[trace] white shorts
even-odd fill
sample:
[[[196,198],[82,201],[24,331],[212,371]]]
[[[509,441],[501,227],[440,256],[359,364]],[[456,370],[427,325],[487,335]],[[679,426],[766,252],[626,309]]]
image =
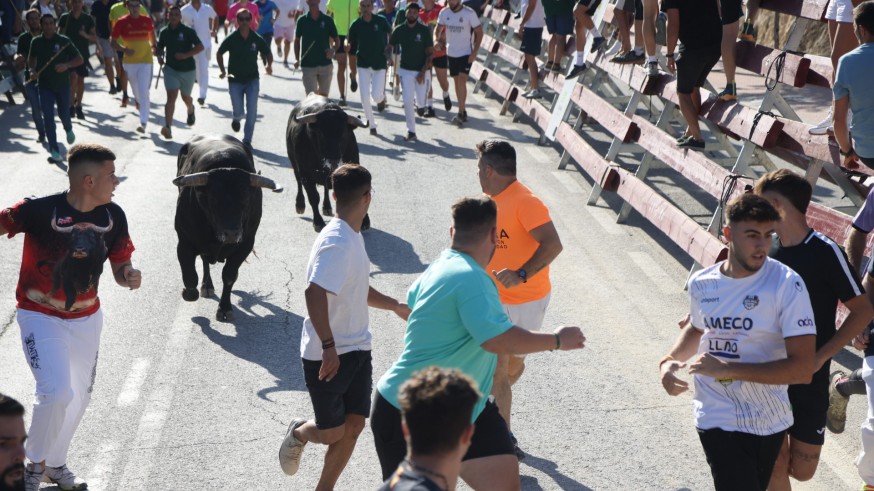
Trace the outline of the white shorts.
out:
[[[828,20],[844,23],[848,23],[852,24],[854,21],[852,0],[830,0],[827,7],[825,18]]]
[[[295,26],[294,24],[287,26],[279,26],[274,24],[274,39],[283,39],[290,42],[294,40],[295,30]]]
[[[525,329],[532,332],[541,331],[546,311],[551,297],[551,293],[549,293],[541,299],[520,304],[502,304],[506,314],[514,325]],[[519,357],[523,357],[526,355],[515,355]]]

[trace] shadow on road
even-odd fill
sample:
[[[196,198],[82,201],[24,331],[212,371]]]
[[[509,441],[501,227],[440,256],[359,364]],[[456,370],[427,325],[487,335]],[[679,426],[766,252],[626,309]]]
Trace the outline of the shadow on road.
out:
[[[405,274],[417,274],[423,272],[426,267],[414,250],[412,244],[405,240],[382,230],[372,228],[364,233],[365,246],[371,263],[379,269],[372,272],[371,276],[388,273]]]
[[[592,491],[592,489],[558,471],[557,465],[552,461],[537,457],[528,453],[522,463],[538,470],[546,474],[555,481],[559,489],[577,491]],[[528,476],[522,476],[521,481],[523,490],[540,490],[544,489],[535,478]],[[552,485],[547,487],[551,489]]]
[[[198,325],[206,337],[229,353],[241,359],[260,365],[276,378],[274,386],[261,389],[256,393],[260,399],[269,400],[269,393],[285,391],[303,391],[305,386],[298,353],[303,318],[285,310],[267,301],[270,295],[261,295],[257,292],[252,293],[234,290],[233,294],[239,299],[234,304],[236,318],[233,324],[236,331],[236,336],[223,334],[213,327],[214,320],[200,316],[192,318],[192,322]]]

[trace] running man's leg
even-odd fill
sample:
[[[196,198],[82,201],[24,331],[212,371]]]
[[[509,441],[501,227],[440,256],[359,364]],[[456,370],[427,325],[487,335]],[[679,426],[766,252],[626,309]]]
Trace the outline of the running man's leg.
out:
[[[40,91],[35,81],[25,84],[26,93],[30,105],[32,118],[40,140],[45,139],[45,127],[43,119],[42,110],[40,106]]]
[[[766,489],[773,467],[786,432],[779,432],[773,435],[763,436],[727,431],[716,428],[707,430],[697,430],[710,469],[716,491],[725,491]]]
[[[370,68],[359,67],[358,74],[360,78],[360,84],[361,88],[359,96],[367,120],[371,128],[376,129],[376,123],[373,114],[371,96],[372,90],[371,86],[373,73]]]
[[[404,109],[408,133],[416,134],[415,115],[414,110],[416,86],[417,85],[415,80],[417,72],[412,71],[400,68],[398,73],[402,90]]]
[[[173,117],[175,110],[175,104],[177,97],[179,93],[179,89],[172,89],[174,90],[166,89],[167,101],[165,107],[165,128],[172,128],[173,124]]]
[[[656,35],[656,20],[659,10],[658,0],[643,0],[643,10],[642,35],[645,52],[647,56],[647,63],[657,61],[657,46],[655,37]]]
[[[488,401],[485,407],[475,421],[476,429],[469,448],[463,459],[460,476],[473,490],[520,490],[520,481],[518,460],[514,452],[514,446],[507,426],[494,403]]]
[[[41,112],[50,152],[60,152],[57,140],[55,114],[56,95],[54,91],[46,88],[39,88],[39,99]]]
[[[255,79],[245,84],[246,112],[246,119],[244,127],[244,133],[243,142],[251,145],[254,133],[254,129],[258,114],[258,100],[260,89],[260,83],[259,79]]]
[[[211,48],[205,48],[202,52],[195,55],[195,61],[198,85],[199,87],[199,99],[206,99],[209,83],[209,65],[211,57]]]
[[[373,71],[371,77],[371,95],[372,101],[377,103],[384,102],[386,98],[385,93],[386,69],[382,69]]]
[[[244,91],[244,84],[233,82],[229,82],[229,93],[231,98],[232,108],[232,121],[238,123],[243,119],[244,107],[243,95]]]

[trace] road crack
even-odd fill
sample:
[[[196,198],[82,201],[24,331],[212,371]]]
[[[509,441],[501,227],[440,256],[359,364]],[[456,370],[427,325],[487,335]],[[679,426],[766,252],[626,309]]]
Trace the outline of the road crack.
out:
[[[0,338],[2,338],[13,324],[14,324],[16,315],[15,311],[12,311],[7,320],[0,325]]]

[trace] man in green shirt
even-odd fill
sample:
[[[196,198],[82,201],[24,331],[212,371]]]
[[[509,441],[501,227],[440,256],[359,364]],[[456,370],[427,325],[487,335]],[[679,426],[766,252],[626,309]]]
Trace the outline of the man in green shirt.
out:
[[[320,0],[306,0],[309,11],[298,19],[296,28],[294,46],[295,62],[293,67],[302,69],[302,79],[306,95],[314,92],[326,97],[329,95],[333,68],[332,60],[339,44],[337,29],[333,19],[320,11]],[[303,54],[300,53],[303,44]]]
[[[85,62],[72,70],[70,74],[72,87],[71,100],[71,112],[75,112],[77,119],[84,119],[82,103],[85,87],[85,78],[88,74],[89,43],[97,42],[95,21],[90,15],[83,12],[83,0],[70,0],[71,11],[63,14],[58,21],[60,33],[70,38]]]
[[[29,68],[27,62],[31,43],[33,39],[41,34],[40,19],[40,15],[38,9],[31,9],[25,13],[25,19],[28,30],[24,31],[18,38],[17,51],[14,58],[16,65],[16,70],[25,70],[25,77],[27,81],[25,87],[27,98],[30,104],[32,118],[38,133],[38,142],[45,143],[45,129],[40,105],[39,92],[36,81],[31,80]]]
[[[196,68],[194,56],[203,51],[204,47],[201,41],[193,29],[181,23],[181,10],[177,5],[169,6],[168,13],[169,24],[161,30],[157,44],[157,53],[159,65],[164,66],[164,84],[167,95],[167,102],[165,108],[165,125],[160,132],[166,139],[173,139],[171,130],[176,98],[181,89],[182,99],[187,108],[187,125],[193,125],[195,121],[195,110],[191,94],[195,79],[195,72]],[[164,55],[166,49],[166,66]]]
[[[254,129],[257,116],[258,97],[260,89],[259,72],[257,61],[260,52],[267,75],[272,74],[272,65],[273,59],[270,47],[250,26],[253,18],[251,12],[241,8],[237,13],[236,18],[238,29],[224,39],[217,52],[216,60],[220,70],[220,79],[228,78],[233,111],[232,129],[236,132],[240,130],[240,121],[243,117],[245,97],[245,121],[243,143],[251,149]],[[229,63],[228,72],[225,71],[224,52],[229,52]]]
[[[360,99],[370,127],[370,135],[377,135],[377,125],[373,116],[371,99],[376,102],[378,111],[382,112],[386,108],[385,87],[385,76],[387,65],[386,57],[392,52],[386,50],[391,29],[387,20],[383,16],[373,14],[373,0],[359,0],[359,9],[362,15],[350,25],[348,37],[350,46],[355,47],[351,59],[354,63],[361,80],[361,86]]]
[[[349,64],[350,70],[350,87],[353,93],[356,91],[358,86],[356,78],[354,55],[354,49],[347,41],[348,32],[352,22],[356,17],[356,0],[328,0],[326,4],[326,9],[328,13],[333,19],[338,32],[339,44],[336,51],[337,69],[337,81],[341,96],[339,103],[342,107],[346,105],[346,83],[345,74],[347,66],[347,52],[351,59]]]
[[[83,59],[73,43],[68,37],[58,34],[55,19],[51,14],[44,14],[40,20],[42,35],[35,37],[31,43],[28,60],[31,72],[31,79],[37,79],[40,104],[51,156],[49,160],[56,163],[62,161],[57,139],[54,109],[57,104],[59,117],[65,130],[68,144],[73,144],[75,140],[70,115],[70,106],[71,88],[69,70],[83,64]]]
[[[432,37],[430,29],[419,22],[419,4],[412,2],[407,4],[404,14],[406,22],[395,28],[391,35],[389,43],[392,50],[398,45],[401,49],[400,69],[398,69],[403,95],[405,113],[408,133],[404,140],[410,142],[417,140],[415,124],[414,106],[420,110],[420,116],[424,115],[424,109],[426,105],[427,88],[431,86],[430,79],[431,63],[434,51]]]

